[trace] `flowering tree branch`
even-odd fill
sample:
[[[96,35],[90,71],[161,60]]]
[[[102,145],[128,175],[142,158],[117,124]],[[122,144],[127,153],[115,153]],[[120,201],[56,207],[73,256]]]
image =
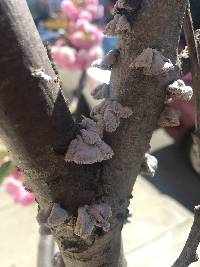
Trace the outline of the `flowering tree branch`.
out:
[[[36,31],[24,0],[0,0],[0,35],[5,37],[0,39],[0,82],[0,135],[14,155],[19,168],[23,171],[26,177],[26,187],[33,191],[39,205],[39,210],[37,218],[40,225],[52,233],[61,251],[58,259],[63,259],[65,266],[90,267],[106,266],[113,267],[126,267],[122,251],[121,230],[127,217],[127,210],[131,196],[132,188],[140,171],[145,165],[145,171],[153,174],[157,161],[146,154],[153,131],[158,127],[158,121],[172,125],[178,121],[177,113],[165,108],[165,104],[168,94],[167,87],[179,78],[180,73],[176,64],[176,53],[187,0],[168,0],[118,1],[115,8],[116,13],[106,32],[115,33],[119,36],[119,54],[116,61],[112,67],[110,85],[102,88],[111,88],[102,95],[108,94],[108,98],[99,106],[93,112],[95,122],[86,118],[78,125],[73,121],[65,102],[54,72],[45,50]],[[103,129],[99,132],[96,125]]]

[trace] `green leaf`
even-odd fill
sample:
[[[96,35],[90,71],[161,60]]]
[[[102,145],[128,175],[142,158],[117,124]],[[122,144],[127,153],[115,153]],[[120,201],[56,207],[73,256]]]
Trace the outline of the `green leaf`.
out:
[[[10,175],[10,174],[15,167],[12,161],[10,161],[3,163],[0,167],[0,182],[1,184],[4,179],[5,178]]]

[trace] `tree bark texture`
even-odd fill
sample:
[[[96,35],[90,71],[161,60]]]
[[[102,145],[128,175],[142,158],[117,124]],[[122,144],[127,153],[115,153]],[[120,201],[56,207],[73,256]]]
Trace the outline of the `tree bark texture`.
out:
[[[123,121],[115,133],[105,135],[104,139],[111,146],[115,153],[112,159],[101,163],[89,165],[78,165],[64,162],[64,154],[70,141],[76,136],[78,129],[69,112],[58,83],[54,80],[55,74],[52,68],[44,47],[40,39],[28,10],[25,0],[0,0],[0,132],[1,136],[14,156],[18,166],[26,176],[26,186],[35,193],[39,206],[43,208],[50,203],[58,202],[68,211],[71,216],[70,222],[52,229],[54,235],[62,254],[66,266],[89,267],[122,267],[126,266],[121,249],[121,231],[123,223],[127,216],[127,210],[133,187],[145,154],[149,148],[149,143],[153,132],[157,127],[158,118],[163,109],[166,95],[165,87],[179,75],[179,71],[160,76],[144,76],[141,71],[129,69],[129,65],[143,50],[149,47],[158,49],[175,64],[179,35],[185,10],[186,0],[143,0],[138,14],[131,17],[132,29],[130,33],[120,37],[120,54],[118,62],[112,71],[110,84],[117,94],[119,102],[133,110],[133,115],[128,119]],[[87,241],[81,239],[72,232],[79,207],[99,201],[104,202],[112,206],[111,230],[106,234],[96,230]],[[37,69],[41,69],[54,79],[48,82],[33,76],[33,72]],[[128,1],[134,4],[134,0]]]

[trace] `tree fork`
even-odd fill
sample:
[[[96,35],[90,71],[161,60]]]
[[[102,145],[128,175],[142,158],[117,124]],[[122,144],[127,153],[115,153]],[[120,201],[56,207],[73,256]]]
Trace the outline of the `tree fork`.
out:
[[[35,193],[40,208],[44,208],[52,202],[60,203],[70,214],[70,222],[57,227],[52,227],[53,234],[60,248],[66,266],[91,267],[103,266],[116,267],[122,267],[126,266],[121,249],[121,230],[125,217],[126,219],[130,195],[145,154],[149,147],[149,143],[153,132],[157,127],[157,121],[164,107],[164,102],[166,94],[165,88],[176,76],[172,72],[172,76],[145,76],[139,71],[133,71],[129,67],[132,61],[146,48],[155,48],[160,51],[175,64],[176,60],[176,51],[186,3],[186,0],[144,0],[136,17],[131,18],[132,29],[130,33],[120,37],[120,55],[117,65],[113,68],[110,83],[117,93],[120,103],[127,105],[133,110],[133,115],[128,119],[123,121],[117,131],[113,134],[106,135],[106,140],[111,146],[115,153],[113,159],[101,163],[83,166],[82,165],[68,164],[64,161],[64,154],[70,141],[76,136],[78,129],[69,112],[50,62],[34,25],[26,4],[26,0],[1,0],[0,5],[0,59],[0,135],[14,156],[19,167],[26,176],[25,185]],[[98,201],[104,202],[112,206],[111,230],[106,234],[96,230],[86,242],[73,233],[73,223],[77,215],[77,208]],[[48,81],[35,74],[41,72],[52,78]]]

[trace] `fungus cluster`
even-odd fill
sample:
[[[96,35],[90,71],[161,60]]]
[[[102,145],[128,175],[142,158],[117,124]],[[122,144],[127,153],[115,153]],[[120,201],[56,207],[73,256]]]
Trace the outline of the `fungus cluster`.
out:
[[[175,100],[190,101],[193,95],[193,91],[191,87],[185,85],[184,81],[180,80],[176,80],[178,81],[175,81],[167,87],[167,96],[166,103],[169,103]]]
[[[118,14],[115,14],[112,20],[107,24],[105,29],[104,34],[108,36],[114,36],[123,34],[127,33],[131,31],[131,26],[128,20],[127,19],[126,15],[116,13]]]
[[[67,211],[61,207],[59,203],[52,203],[54,204],[49,206],[45,209],[41,209],[39,210],[37,215],[36,218],[40,226],[39,231],[41,235],[50,235],[51,233],[51,231],[50,227],[54,226],[58,226],[64,223],[69,217],[69,215]]]
[[[124,107],[119,103],[115,100],[109,99],[107,99],[95,107],[94,108],[91,114],[93,118],[97,121],[97,126],[100,132],[104,130],[111,133],[115,131],[117,131],[116,130],[120,124],[120,120],[121,118],[125,119],[129,118],[132,114],[132,110],[128,107]]]
[[[144,74],[147,75],[160,75],[168,72],[172,70],[174,70],[174,66],[171,61],[170,59],[165,58],[162,54],[162,53],[155,49],[149,48],[145,49],[144,49],[142,53],[134,59],[132,63],[130,64],[130,68],[141,69],[142,69]]]
[[[114,50],[110,50],[107,55],[106,55],[101,59],[94,61],[91,66],[94,67],[101,68],[99,69],[106,70],[111,70],[113,66],[117,61],[118,55],[119,57],[120,51],[117,49],[112,49]]]
[[[91,119],[84,117],[80,125],[83,128],[80,130],[80,134],[76,136],[76,138],[72,140],[68,147],[67,153],[66,153],[65,157],[65,161],[68,162],[73,162],[77,164],[92,164],[96,162],[102,162],[100,161],[111,159],[114,154],[114,153],[110,146],[105,143],[100,137],[97,129],[96,122],[95,122]]]
[[[87,239],[92,233],[95,227],[99,227],[103,229],[107,233],[110,229],[110,224],[108,221],[109,219],[112,215],[111,207],[108,205],[104,203],[99,203],[101,204],[94,204],[90,206],[88,205],[83,206],[85,207],[80,207],[78,210],[78,217],[76,223],[75,230],[74,228],[74,233],[79,236],[83,239]]]

